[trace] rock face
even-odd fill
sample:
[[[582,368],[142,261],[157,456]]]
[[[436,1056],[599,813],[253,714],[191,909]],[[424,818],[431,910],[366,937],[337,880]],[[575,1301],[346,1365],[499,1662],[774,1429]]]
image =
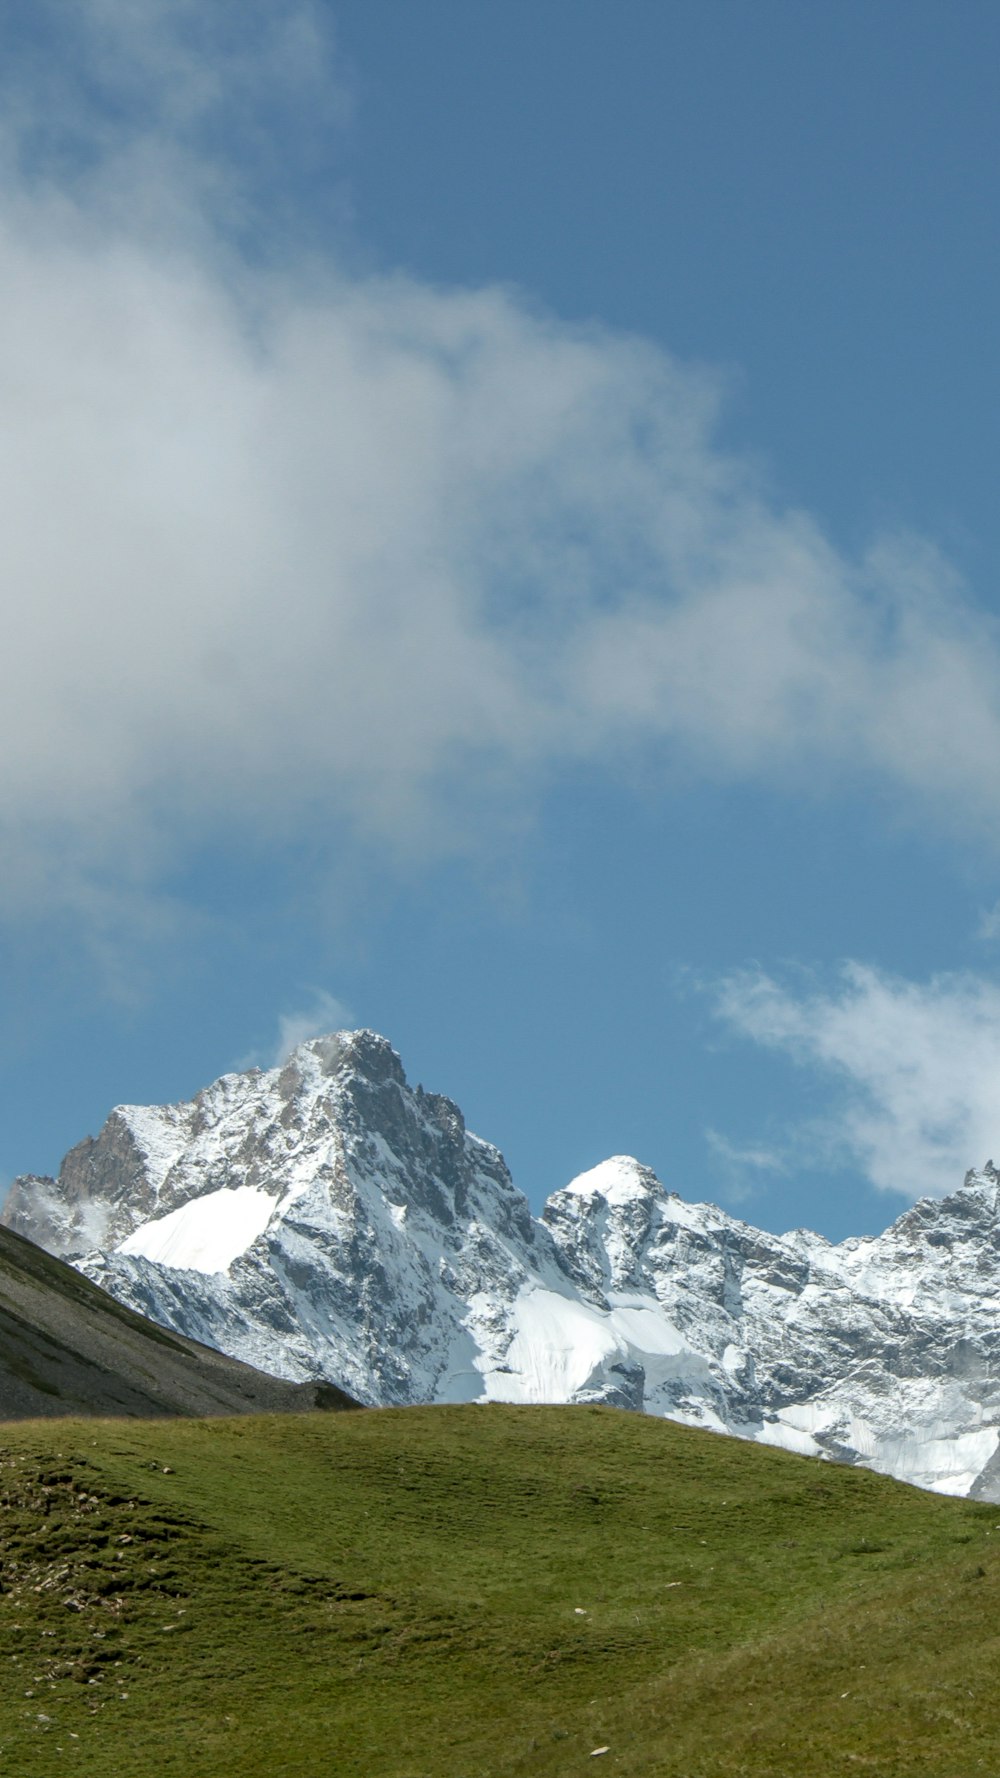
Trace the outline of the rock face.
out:
[[[410,1086],[387,1040],[362,1030],[304,1043],[280,1070],[225,1076],[186,1105],[116,1108],[99,1136],[70,1151],[57,1181],[25,1177],[13,1186],[2,1220],[75,1264],[123,1302],[160,1323],[292,1382],[327,1378],[368,1404],[470,1400],[603,1401],[885,1471],[938,1490],[1000,1499],[1000,1180],[990,1163],[947,1199],[919,1202],[880,1237],[832,1244],[804,1231],[769,1236],[709,1205],[688,1205],[635,1160],[616,1156],[554,1194],[535,1221],[496,1148],[469,1133],[452,1101]]]

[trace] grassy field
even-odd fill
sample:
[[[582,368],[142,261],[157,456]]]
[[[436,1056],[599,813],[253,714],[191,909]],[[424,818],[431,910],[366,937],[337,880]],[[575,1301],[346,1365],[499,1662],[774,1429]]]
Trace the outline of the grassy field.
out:
[[[26,1422],[1,1426],[0,1774],[204,1778],[496,1778],[600,1772],[692,1778],[867,1772],[941,1778],[1000,1772],[1000,1508],[942,1499],[869,1475],[606,1409],[471,1407],[221,1420]]]

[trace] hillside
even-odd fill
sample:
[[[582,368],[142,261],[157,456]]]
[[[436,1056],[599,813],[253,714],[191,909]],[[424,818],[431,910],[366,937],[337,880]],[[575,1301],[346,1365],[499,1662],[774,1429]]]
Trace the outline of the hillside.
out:
[[[103,1778],[174,1774],[252,1778],[561,1778],[592,1769],[643,1778],[792,1778],[861,1770],[906,1778],[955,1778],[996,1769],[1000,1706],[995,1685],[1000,1578],[996,1508],[914,1490],[883,1477],[603,1407],[552,1408],[466,1405],[338,1415],[145,1422],[23,1423],[0,1430],[5,1527],[0,1605],[0,1742],[7,1768],[25,1778],[68,1772]]]
[[[0,1419],[75,1414],[148,1416],[158,1414],[221,1414],[308,1410],[319,1406],[340,1407],[355,1405],[342,1392],[326,1384],[295,1385],[279,1381],[180,1335],[163,1329],[114,1300],[71,1267],[10,1230],[0,1229]]]

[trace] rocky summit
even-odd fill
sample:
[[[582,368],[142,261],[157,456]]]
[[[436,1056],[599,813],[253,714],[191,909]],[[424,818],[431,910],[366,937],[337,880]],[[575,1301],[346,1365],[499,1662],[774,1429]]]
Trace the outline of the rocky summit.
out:
[[[328,1379],[370,1405],[482,1400],[609,1403],[887,1472],[936,1490],[1000,1500],[1000,1182],[991,1163],[947,1198],[920,1201],[881,1236],[832,1244],[804,1230],[774,1237],[707,1205],[686,1203],[633,1158],[613,1157],[555,1193],[535,1220],[496,1148],[468,1132],[453,1101],[408,1085],[399,1057],[383,1037],[363,1030],[308,1041],[278,1069],[227,1075],[184,1105],[116,1108],[101,1133],[70,1151],[56,1180],[25,1176],[12,1186],[2,1219],[156,1322],[292,1382]]]

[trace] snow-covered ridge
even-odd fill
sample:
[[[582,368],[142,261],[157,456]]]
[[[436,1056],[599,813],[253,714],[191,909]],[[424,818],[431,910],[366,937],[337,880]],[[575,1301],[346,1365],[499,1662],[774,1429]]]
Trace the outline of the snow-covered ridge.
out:
[[[2,1220],[65,1257],[141,1312],[284,1378],[328,1378],[373,1404],[440,1400],[605,1401],[883,1470],[930,1487],[1000,1499],[1000,1193],[991,1163],[948,1198],[916,1204],[882,1236],[831,1244],[805,1230],[773,1237],[709,1205],[686,1203],[632,1157],[614,1157],[571,1181],[534,1220],[495,1147],[470,1134],[452,1101],[408,1085],[399,1058],[385,1039],[364,1030],[306,1042],[279,1069],[224,1076],[186,1105],[116,1108],[99,1136],[70,1151],[58,1178],[15,1181]]]

